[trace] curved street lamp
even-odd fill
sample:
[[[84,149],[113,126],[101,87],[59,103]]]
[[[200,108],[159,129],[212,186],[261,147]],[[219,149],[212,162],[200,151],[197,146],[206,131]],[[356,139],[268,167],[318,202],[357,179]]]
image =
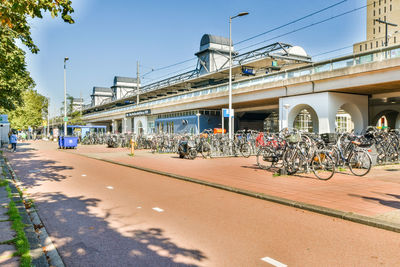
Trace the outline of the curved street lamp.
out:
[[[66,122],[67,115],[67,111],[66,94],[66,61],[70,59],[67,57],[65,57],[64,60],[64,136],[67,136],[67,120]]]
[[[250,14],[247,12],[242,12],[234,16],[229,17],[229,139],[233,139],[232,119],[232,46],[231,27],[232,19],[235,19],[233,18],[244,16]]]

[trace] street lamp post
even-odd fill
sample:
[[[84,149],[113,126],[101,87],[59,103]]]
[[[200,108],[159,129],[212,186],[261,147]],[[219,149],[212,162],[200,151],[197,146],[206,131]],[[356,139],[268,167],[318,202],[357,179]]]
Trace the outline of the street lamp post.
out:
[[[67,114],[67,110],[66,93],[66,61],[70,59],[67,57],[65,57],[64,60],[64,136],[67,136],[67,120],[66,122]]]
[[[232,19],[235,19],[233,18],[244,16],[250,14],[247,12],[243,12],[231,17],[230,15],[229,20],[229,139],[233,139],[232,119],[232,46],[231,27]]]
[[[197,116],[198,131],[197,131],[199,135],[200,133],[200,118],[201,114],[199,112],[195,115]]]
[[[48,99],[47,104],[47,138],[49,138],[50,132],[50,118],[49,111],[50,97],[46,98]]]

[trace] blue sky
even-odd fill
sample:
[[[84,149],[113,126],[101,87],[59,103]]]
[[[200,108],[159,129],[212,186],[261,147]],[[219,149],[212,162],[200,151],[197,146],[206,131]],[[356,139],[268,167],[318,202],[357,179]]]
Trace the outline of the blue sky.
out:
[[[232,37],[234,44],[263,32],[267,31],[341,1],[342,0],[255,0],[251,1],[225,0],[208,0],[198,1],[172,0],[168,1],[156,0],[139,1],[119,0],[108,1],[104,0],[72,0],[75,11],[73,15],[76,23],[72,25],[63,23],[61,19],[48,16],[41,20],[36,19],[31,22],[33,37],[40,50],[36,56],[27,52],[27,60],[28,68],[36,83],[38,92],[51,98],[51,114],[58,113],[63,99],[63,58],[67,56],[71,59],[67,62],[67,92],[75,97],[82,96],[88,104],[93,86],[111,87],[114,76],[136,77],[136,61],[140,61],[141,74],[148,73],[142,83],[146,84],[185,69],[189,70],[195,68],[196,59],[162,71],[150,71],[155,69],[193,58],[199,47],[201,36],[206,33],[228,37],[228,18],[242,11],[248,11],[250,15],[234,19],[232,26]],[[366,8],[306,29],[254,46],[252,50],[278,41],[301,46],[312,56],[348,46],[366,39]],[[243,48],[342,13],[366,5],[366,0],[348,0],[333,8],[286,27],[235,46],[236,51],[245,52]],[[351,53],[352,49],[348,48],[337,52],[314,58],[316,60]]]

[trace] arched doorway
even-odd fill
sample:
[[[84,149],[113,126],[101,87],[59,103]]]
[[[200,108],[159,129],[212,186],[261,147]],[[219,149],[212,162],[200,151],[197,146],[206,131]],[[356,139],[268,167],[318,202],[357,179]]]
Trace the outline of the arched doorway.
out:
[[[384,115],[380,117],[377,122],[376,126],[380,128],[384,129],[388,128],[388,120],[385,115]]]
[[[335,128],[336,132],[341,133],[348,132],[352,132],[354,129],[354,123],[352,119],[352,116],[348,112],[341,108],[339,108],[336,115]]]
[[[144,131],[142,122],[139,120],[137,125],[138,133],[139,135],[143,135]]]
[[[319,131],[319,120],[317,115],[314,109],[310,106],[305,104],[300,104],[302,105],[298,105],[291,110],[288,115],[288,125],[291,126],[296,129],[307,132],[311,132],[318,133]]]
[[[400,113],[398,111],[392,110],[386,110],[382,111],[375,116],[373,122],[372,120],[372,125],[379,126],[377,127],[382,127],[383,129],[387,128],[394,129],[396,128],[397,119],[398,119]]]

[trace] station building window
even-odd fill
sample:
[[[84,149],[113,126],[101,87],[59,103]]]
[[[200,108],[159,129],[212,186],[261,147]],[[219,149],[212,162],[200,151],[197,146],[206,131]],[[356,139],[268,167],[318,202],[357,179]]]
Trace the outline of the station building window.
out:
[[[148,121],[148,126],[147,128],[148,134],[152,134],[155,133],[155,122],[153,121]]]
[[[277,112],[272,112],[270,115],[265,118],[264,123],[264,131],[270,132],[274,133],[279,131],[279,116]]]
[[[301,131],[308,132],[313,132],[313,124],[312,120],[311,115],[307,109],[302,109],[296,117],[293,124],[293,128],[297,129]]]
[[[342,109],[339,109],[336,116],[336,131],[340,133],[345,132],[351,132],[354,128],[354,123],[352,120],[351,115]]]
[[[141,121],[139,121],[138,124],[138,134],[141,135],[144,133],[143,125]]]

